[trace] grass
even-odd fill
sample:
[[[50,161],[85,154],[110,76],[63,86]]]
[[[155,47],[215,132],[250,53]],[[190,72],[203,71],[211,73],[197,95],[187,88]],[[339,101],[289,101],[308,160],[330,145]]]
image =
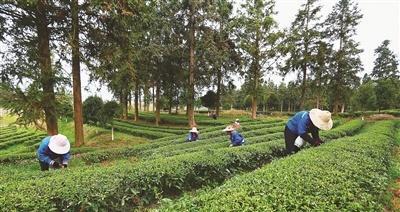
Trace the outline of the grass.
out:
[[[111,147],[109,148],[115,147],[132,146],[134,145],[148,143],[148,139],[140,137],[138,137],[123,133],[114,131],[114,141],[111,141],[111,130],[95,126],[85,124],[84,127],[85,143],[84,147]],[[64,134],[68,138],[72,145],[75,144],[74,125],[73,121],[69,120],[67,122],[64,120],[59,120],[59,133]]]

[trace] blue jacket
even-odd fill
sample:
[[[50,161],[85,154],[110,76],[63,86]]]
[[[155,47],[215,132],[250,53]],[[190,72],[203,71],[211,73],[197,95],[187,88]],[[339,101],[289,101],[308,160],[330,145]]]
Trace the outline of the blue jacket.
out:
[[[287,126],[292,133],[297,135],[299,136],[304,134],[307,133],[308,129],[309,124],[310,126],[311,120],[309,116],[309,112],[305,111],[302,111],[297,113],[287,122]]]
[[[309,112],[305,111],[302,111],[297,113],[288,121],[286,125],[292,134],[299,136],[311,144],[313,144],[318,141],[320,141],[319,134],[319,130],[312,122],[309,115]],[[312,133],[312,139],[308,134],[308,133]]]
[[[70,154],[69,152],[65,154],[61,155],[55,153],[50,150],[48,146],[50,141],[51,136],[47,136],[49,137],[44,138],[41,143],[37,151],[37,153],[39,161],[46,163],[50,165],[51,161],[52,161],[59,158],[61,160],[62,164],[68,164],[68,162],[70,159]]]
[[[198,134],[194,133],[191,133],[191,131],[187,137],[187,141],[190,141],[188,142],[192,141],[196,141],[198,138]]]
[[[232,131],[230,136],[231,144],[234,146],[238,146],[243,144],[244,140],[243,136],[239,133],[236,131]]]

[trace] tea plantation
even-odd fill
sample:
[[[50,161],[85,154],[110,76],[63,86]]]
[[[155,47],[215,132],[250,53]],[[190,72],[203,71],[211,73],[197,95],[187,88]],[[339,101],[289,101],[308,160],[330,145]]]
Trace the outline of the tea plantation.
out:
[[[152,116],[143,116],[144,122],[137,123],[130,121],[115,119],[113,125],[117,132],[146,139],[147,142],[130,144],[122,147],[110,144],[108,148],[96,146],[73,147],[71,151],[73,157],[68,169],[41,172],[36,158],[35,151],[41,139],[46,136],[44,132],[15,126],[0,127],[0,211],[210,211],[374,211],[391,210],[388,206],[390,195],[387,188],[393,180],[393,149],[400,138],[400,122],[395,120],[369,122],[358,119],[337,119],[332,130],[319,133],[325,143],[315,148],[308,145],[297,154],[287,156],[284,152],[283,130],[287,119],[273,118],[256,120],[242,119],[240,131],[246,140],[245,146],[230,148],[227,136],[222,130],[231,119],[199,120],[200,140],[193,142],[185,142],[187,129],[179,126],[184,120],[170,116],[164,116],[162,122],[169,125],[154,126],[145,121],[152,121]]]

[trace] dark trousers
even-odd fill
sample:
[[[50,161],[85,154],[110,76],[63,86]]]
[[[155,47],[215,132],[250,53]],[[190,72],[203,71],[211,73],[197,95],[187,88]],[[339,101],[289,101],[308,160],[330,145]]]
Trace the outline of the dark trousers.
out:
[[[48,171],[49,169],[49,164],[48,164],[44,162],[39,161],[40,167],[42,172],[43,171]]]
[[[295,153],[299,151],[299,149],[298,147],[294,145],[295,141],[298,136],[290,131],[288,127],[286,125],[285,129],[284,134],[286,149],[286,154],[291,154]]]

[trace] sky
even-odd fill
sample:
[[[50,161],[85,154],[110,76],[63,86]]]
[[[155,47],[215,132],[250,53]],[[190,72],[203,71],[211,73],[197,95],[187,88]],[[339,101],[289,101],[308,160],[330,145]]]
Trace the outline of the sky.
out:
[[[364,67],[364,72],[359,74],[360,78],[366,73],[371,73],[374,64],[373,63],[375,59],[374,50],[381,44],[383,40],[387,39],[391,41],[389,48],[396,53],[398,60],[400,53],[400,0],[355,0],[363,16],[360,23],[357,28],[357,34],[355,38],[356,41],[360,42],[360,48],[364,50],[360,55],[360,57]],[[305,3],[305,0],[276,0],[276,11],[278,12],[276,19],[280,28],[288,28],[294,19],[301,4]],[[82,71],[83,98],[96,94],[106,100],[112,99],[112,94],[108,92],[105,86],[101,87],[98,83],[94,83],[88,84],[89,80],[88,72]],[[321,16],[323,21],[332,9],[337,0],[320,0],[318,4],[322,6]],[[267,77],[274,81],[275,83],[279,83],[282,81],[282,77],[277,75],[268,75]],[[286,82],[293,80],[296,76],[290,75],[283,80]],[[234,83],[238,86],[243,82],[241,78]]]

